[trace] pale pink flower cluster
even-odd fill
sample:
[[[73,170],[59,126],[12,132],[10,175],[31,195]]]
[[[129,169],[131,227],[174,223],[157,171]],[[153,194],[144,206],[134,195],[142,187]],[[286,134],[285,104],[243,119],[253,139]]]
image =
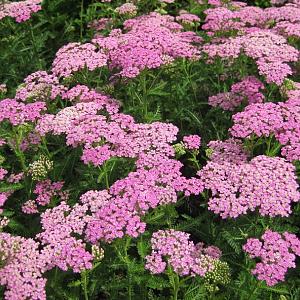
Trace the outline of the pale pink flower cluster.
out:
[[[146,263],[145,268],[149,270],[153,274],[163,273],[169,265],[173,270],[181,276],[195,276],[197,275],[203,277],[208,272],[213,271],[214,267],[213,262],[219,259],[222,253],[217,247],[210,247],[204,248],[202,243],[195,245],[192,241],[188,240],[191,236],[187,233],[171,229],[169,230],[160,230],[154,233],[153,234],[151,240],[152,253],[146,257]]]
[[[5,263],[0,269],[0,284],[6,286],[6,290],[4,294],[6,300],[14,299],[18,300],[27,299],[46,300],[46,291],[45,293],[46,280],[42,275],[47,271],[48,266],[51,261],[51,257],[45,252],[39,250],[40,244],[32,239],[27,239],[17,236],[15,237],[7,233],[0,233],[0,260],[1,264]]]
[[[180,171],[181,163],[173,159],[164,158],[162,155],[152,156],[144,156],[136,171],[129,174],[126,178],[116,181],[111,187],[109,191],[112,197],[110,201],[96,212],[93,219],[88,225],[86,234],[89,240],[94,243],[101,239],[110,242],[117,238],[121,238],[126,234],[133,237],[136,237],[145,231],[146,224],[140,218],[151,209],[158,207],[157,206],[177,202],[177,192],[181,191],[189,195],[190,193],[197,194],[202,191],[202,184],[194,178],[189,180],[182,176]]]
[[[112,114],[117,113],[120,107],[120,103],[116,100],[108,96],[94,90],[90,90],[87,86],[78,84],[74,87],[70,89],[63,94],[63,98],[72,102],[72,103],[85,102],[93,102],[98,104],[96,105],[100,105],[99,109],[104,109],[110,114]]]
[[[0,3],[0,20],[8,16],[13,18],[19,23],[26,21],[31,18],[31,15],[41,10],[42,9],[41,4],[42,0],[24,0],[26,1],[11,2],[7,1]]]
[[[133,3],[127,2],[129,3],[125,3],[115,9],[115,12],[119,14],[120,15],[135,16],[137,13],[137,8]]]
[[[95,190],[91,190],[81,195],[80,199],[81,203],[86,204],[88,205],[91,212],[91,213],[95,213],[96,212],[103,206],[107,204],[112,197],[108,191],[106,190],[99,191]]]
[[[107,29],[112,22],[112,18],[101,18],[97,20],[93,20],[92,22],[88,23],[88,27],[93,29],[97,31],[101,31],[102,30]]]
[[[6,140],[1,138],[0,139],[0,147],[6,144]]]
[[[76,72],[82,70],[85,68],[91,71],[97,69],[107,65],[107,57],[103,50],[99,49],[94,45],[90,43],[81,44],[79,43],[69,43],[57,51],[56,56],[53,62],[52,67],[52,73],[58,77],[68,77],[72,76]]]
[[[157,123],[149,124],[136,124],[131,116],[116,112],[118,108],[113,100],[93,91],[84,90],[84,93],[79,94],[79,99],[85,101],[77,103],[73,106],[62,109],[55,115],[46,114],[38,123],[36,129],[42,135],[49,133],[57,135],[62,134],[66,134],[66,143],[76,148],[79,144],[84,146],[83,156],[82,159],[87,163],[93,163],[96,165],[100,165],[107,159],[112,156],[129,157],[134,157],[154,149],[155,153],[166,153],[171,155],[175,152],[169,143],[175,140],[178,129],[174,126],[170,124]],[[94,101],[86,102],[91,96],[95,96]],[[100,114],[105,110],[109,115]],[[83,86],[79,86],[81,91]],[[66,95],[71,96],[68,92]]]
[[[236,18],[236,12],[233,11],[225,7],[218,7],[214,8],[210,8],[204,11],[206,15],[205,22],[202,26],[202,29],[208,31],[206,32],[210,35],[215,35],[216,33],[230,31],[234,31],[242,29],[244,26],[244,24],[242,20]]]
[[[4,179],[8,172],[6,169],[0,167],[0,181],[2,181]]]
[[[267,230],[262,236],[262,242],[258,239],[252,238],[248,239],[246,244],[243,247],[244,251],[248,253],[251,258],[256,258],[260,260],[252,271],[252,274],[256,275],[259,280],[265,280],[268,286],[272,286],[285,279],[285,275],[289,268],[295,268],[296,255],[300,257],[300,241],[295,234],[285,232],[282,234],[269,230]]]
[[[0,93],[5,94],[7,91],[7,85],[5,83],[1,83],[3,84],[0,84]]]
[[[278,6],[285,4],[289,4],[294,5],[298,7],[300,7],[300,1],[298,0],[271,0],[271,4],[274,5],[280,5]]]
[[[4,230],[2,229],[7,226],[9,223],[9,219],[6,217],[0,217],[0,232]],[[0,261],[1,263],[1,259],[2,259],[0,254]]]
[[[260,103],[264,101],[264,96],[261,91],[264,87],[263,83],[254,76],[248,76],[241,81],[232,85],[229,92],[220,93],[216,95],[209,97],[208,101],[209,105],[215,107],[219,106],[225,110],[229,110],[232,111],[245,102],[250,104],[255,103]]]
[[[278,23],[277,23],[275,27],[274,28],[275,31],[284,36],[291,37],[300,38],[300,20],[299,23],[291,23],[287,21],[283,21]],[[300,12],[300,7],[299,9],[299,14]]]
[[[187,25],[194,25],[200,22],[200,18],[197,15],[189,13],[186,11],[180,11],[180,12],[179,16],[176,17],[176,21],[178,21],[180,23]]]
[[[175,0],[158,0],[161,2],[170,4],[175,2]]]
[[[259,74],[265,76],[268,83],[274,83],[278,85],[281,85],[287,76],[292,74],[292,69],[287,63],[298,61],[299,57],[299,51],[295,48],[287,44],[286,39],[268,30],[259,30],[259,29],[241,36],[228,38],[229,39],[223,39],[218,43],[207,44],[203,47],[203,51],[211,58],[219,57],[222,59],[237,59],[242,53],[250,58],[254,59],[257,65],[259,72]]]
[[[22,141],[20,145],[20,149],[24,152],[29,149],[35,148],[34,147],[35,145],[39,145],[41,143],[41,139],[40,135],[33,131],[34,132],[30,132]]]
[[[211,196],[208,203],[209,209],[223,218],[235,218],[250,211],[254,211],[258,208],[259,213],[263,216],[267,215],[272,217],[279,216],[289,216],[291,213],[291,206],[293,202],[299,202],[300,198],[300,194],[298,189],[297,178],[295,172],[295,167],[290,163],[279,157],[270,157],[261,155],[254,158],[250,161],[228,162],[221,160],[217,157],[217,161],[210,161],[204,168],[198,172],[200,179],[203,183],[205,188],[211,191]]]
[[[62,96],[66,88],[60,84],[58,79],[55,75],[50,75],[44,71],[38,71],[31,74],[24,79],[24,83],[18,88],[16,92],[15,99],[19,101],[23,101],[30,100],[32,103],[32,100],[45,101],[49,99],[54,100],[58,96]]]
[[[24,177],[24,173],[22,172],[16,174],[14,173],[10,174],[10,175],[7,181],[10,183],[17,183],[21,181]]]

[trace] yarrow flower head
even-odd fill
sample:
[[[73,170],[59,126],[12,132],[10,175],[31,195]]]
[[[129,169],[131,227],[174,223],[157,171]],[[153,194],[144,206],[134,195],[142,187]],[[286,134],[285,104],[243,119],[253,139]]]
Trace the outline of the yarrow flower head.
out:
[[[5,216],[4,217],[0,217],[0,232],[2,231],[4,227],[5,227],[9,224],[10,220]],[[3,261],[3,259],[1,259],[1,254],[0,255],[0,269],[1,267],[1,260]]]
[[[0,96],[1,94],[4,95],[7,93],[7,87],[5,83],[1,83],[3,84],[0,84]]]
[[[41,10],[42,9],[41,4],[42,0],[26,0],[24,1],[12,2],[8,1],[4,1],[4,3],[1,3],[0,8],[0,20],[8,16],[9,17],[13,18],[19,23],[24,22],[31,18],[31,15]]]
[[[6,300],[15,299],[35,299],[46,300],[46,291],[45,293],[46,279],[42,276],[48,269],[51,262],[51,256],[42,250],[39,250],[40,244],[32,239],[27,239],[17,236],[15,237],[7,233],[0,233],[0,284],[6,286],[6,290],[4,294]]]
[[[283,146],[280,153],[290,161],[298,160],[300,156],[300,148],[299,144],[300,138],[300,126],[299,128],[300,114],[299,90],[292,90],[288,91],[289,100],[284,103],[282,102],[274,103],[254,104],[247,106],[243,112],[238,113],[233,116],[233,120],[234,124],[230,130],[232,136],[239,138],[249,138],[254,136],[261,137],[267,137],[273,135],[279,143]]]
[[[53,198],[53,197],[57,196],[62,200],[67,200],[68,198],[68,193],[63,191],[62,190],[62,189],[64,182],[51,182],[51,180],[47,179],[42,181],[37,182],[35,189],[34,189],[33,193],[37,195],[36,199],[34,200],[29,200],[23,204],[22,209],[23,212],[27,214],[38,213],[38,205],[43,206],[45,206],[49,204]]]
[[[52,267],[56,266],[65,271],[66,271],[70,268],[75,272],[80,272],[84,270],[92,268],[93,255],[88,251],[86,249],[86,245],[81,238],[74,238],[74,235],[78,236],[82,235],[85,227],[89,218],[88,213],[88,205],[81,205],[77,204],[72,208],[63,201],[60,204],[52,209],[47,209],[41,216],[41,222],[43,231],[37,235],[37,237],[45,247],[45,249],[49,249],[53,256],[51,261]]]
[[[38,101],[33,103],[25,104],[14,99],[5,99],[0,101],[0,123],[4,121],[8,121],[15,126],[24,124],[28,122],[34,122],[42,116],[42,112],[46,110],[46,106],[44,102]]]
[[[107,57],[103,50],[99,49],[94,45],[90,43],[81,44],[79,43],[69,43],[58,50],[58,51],[52,65],[52,73],[58,77],[70,77],[75,73],[86,68],[91,71],[103,67],[107,65]]]
[[[151,239],[152,253],[146,257],[146,264],[145,268],[149,270],[153,274],[163,273],[168,265],[171,267],[175,273],[177,273],[181,276],[199,276],[204,277],[208,272],[212,272],[214,268],[213,264],[220,258],[216,258],[204,253],[205,248],[201,244],[201,248],[197,247],[193,242],[189,241],[189,234],[171,229],[172,230],[160,230],[154,233]]]
[[[244,35],[221,40],[203,46],[203,50],[211,59],[219,56],[222,60],[237,59],[242,53],[255,61],[259,70],[259,74],[265,76],[267,82],[281,85],[286,77],[292,74],[292,70],[288,64],[290,62],[298,61],[299,57],[299,51],[295,48],[287,44],[287,42],[285,38],[268,30],[255,30]]]
[[[28,172],[32,177],[33,180],[39,180],[44,179],[53,168],[53,162],[49,160],[46,156],[42,155],[41,155],[38,160],[35,161],[29,165],[29,169]]]
[[[97,36],[92,42],[100,47],[107,54],[109,61],[109,65],[112,70],[119,70],[118,75],[123,77],[134,78],[144,69],[155,69],[177,58],[198,59],[200,54],[198,45],[201,40],[195,33],[182,31],[182,26],[174,21],[174,18],[170,16],[163,16],[157,13],[150,14],[130,19],[124,22],[124,27],[127,31],[124,34],[120,29],[112,30],[108,37],[101,36]]]
[[[137,13],[137,8],[134,4],[129,2],[130,3],[125,3],[115,9],[116,13],[118,13],[120,15],[124,15],[128,17],[134,17]]]
[[[181,11],[179,15],[179,16],[176,17],[176,21],[177,21],[185,25],[195,26],[200,23],[200,19],[197,15],[189,13],[185,11]]]
[[[230,269],[227,263],[223,261],[219,260],[214,260],[213,262],[213,266],[212,271],[209,271],[205,274],[204,279],[204,284],[206,289],[211,292],[217,292],[219,289],[218,285],[226,285],[230,283]]]
[[[195,150],[199,149],[199,148],[201,144],[201,137],[197,135],[191,135],[187,136],[184,136],[183,139],[184,145],[186,149],[191,150]]]
[[[252,271],[252,274],[256,275],[259,280],[265,280],[268,286],[272,286],[284,280],[285,275],[289,268],[296,268],[295,262],[296,256],[300,256],[300,240],[293,234],[286,232],[281,234],[268,229],[262,236],[262,242],[258,239],[252,238],[248,239],[246,244],[243,247],[244,251],[249,254],[250,258],[256,258],[260,260]]]
[[[92,253],[94,260],[99,261],[103,260],[104,256],[104,252],[103,248],[102,248],[97,245],[92,245]]]
[[[53,75],[49,75],[46,71],[38,71],[31,74],[25,78],[24,83],[18,88],[16,93],[15,98],[20,101],[24,101],[33,102],[37,100],[42,101],[42,100],[47,101],[48,99],[53,100],[58,96],[62,96],[65,89],[62,85],[61,86],[57,77]]]
[[[264,96],[260,90],[264,89],[264,85],[258,79],[253,76],[248,76],[241,81],[232,85],[230,92],[220,93],[216,95],[209,97],[208,102],[210,105],[215,107],[219,106],[225,110],[234,110],[241,104],[247,102],[250,104],[255,103],[260,103],[264,101]]]
[[[217,157],[216,162],[212,161],[207,164],[203,169],[198,172],[200,179],[204,184],[205,188],[211,190],[212,196],[209,200],[209,210],[221,215],[222,218],[235,218],[242,214],[246,214],[249,210],[253,211],[258,208],[261,215],[268,215],[272,217],[278,216],[288,216],[291,212],[291,203],[300,201],[300,195],[295,173],[295,167],[282,158],[277,157],[257,156],[249,162],[245,161],[236,162],[234,161],[226,161]]]

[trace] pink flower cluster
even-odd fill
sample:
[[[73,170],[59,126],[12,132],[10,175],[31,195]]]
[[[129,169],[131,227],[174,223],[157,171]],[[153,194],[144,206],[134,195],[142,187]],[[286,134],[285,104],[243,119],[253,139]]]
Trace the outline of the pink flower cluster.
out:
[[[8,172],[6,169],[0,167],[0,181],[2,181],[5,177]]]
[[[269,230],[267,230],[262,236],[262,242],[258,239],[252,238],[248,239],[247,242],[243,247],[244,251],[248,253],[251,258],[258,258],[260,261],[256,265],[252,272],[260,280],[265,280],[268,286],[272,286],[283,280],[284,282],[285,275],[289,268],[296,268],[295,262],[296,256],[300,256],[300,240],[293,234],[286,232],[282,234]]]
[[[298,190],[297,178],[295,172],[295,167],[290,163],[286,162],[283,158],[275,157],[268,157],[262,155],[254,158],[250,161],[229,162],[223,161],[217,156],[217,161],[210,161],[204,168],[198,172],[200,179],[203,183],[205,188],[211,190],[211,197],[208,204],[210,210],[224,218],[235,218],[241,215],[259,208],[259,213],[264,216],[268,215],[272,217],[279,216],[288,216],[291,212],[291,203],[300,201],[300,194]]]
[[[13,174],[15,173],[10,174],[10,175],[7,181],[10,183],[16,183],[20,182],[23,178],[24,177],[24,173],[22,171],[21,173]]]
[[[87,205],[83,205],[77,204],[72,208],[63,201],[61,204],[51,209],[47,209],[41,216],[41,222],[43,231],[36,236],[41,242],[45,249],[48,249],[52,256],[51,267],[56,266],[65,271],[67,271],[69,267],[75,272],[80,272],[83,270],[92,268],[92,263],[93,257],[91,253],[86,250],[86,245],[81,238],[76,239],[73,235],[82,235],[89,216],[87,215],[88,207]]]
[[[287,5],[280,7],[273,7],[264,9],[252,6],[225,6],[207,9],[205,12],[206,16],[205,23],[202,27],[202,29],[207,30],[209,35],[218,35],[226,33],[236,34],[249,32],[258,29],[271,29],[274,33],[278,33],[287,36],[291,36],[299,38],[300,12],[300,6],[287,4]],[[235,5],[236,2],[231,2]]]
[[[184,136],[183,139],[184,144],[185,148],[191,150],[195,150],[199,149],[199,148],[201,144],[201,137],[197,135],[187,135],[189,136]]]
[[[5,264],[0,268],[0,285],[6,285],[5,299],[10,299],[21,300],[25,299],[46,300],[46,293],[45,291],[46,279],[42,277],[44,272],[48,271],[48,265],[51,261],[51,257],[45,252],[39,250],[40,244],[31,239],[26,239],[19,236],[15,237],[7,233],[0,233],[0,260],[1,264]]]
[[[7,91],[7,85],[5,83],[1,83],[3,84],[0,84],[0,94],[5,94]]]
[[[264,85],[256,77],[252,76],[248,76],[241,81],[232,85],[231,91],[222,93],[209,97],[208,101],[209,105],[216,107],[219,106],[225,110],[230,110],[232,111],[238,107],[241,103],[248,102],[249,104],[256,103],[260,103],[264,101],[264,95],[259,90],[264,89]]]
[[[38,206],[36,205],[44,206],[48,205],[52,199],[53,197],[57,196],[61,198],[66,198],[67,194],[65,192],[61,191],[64,183],[62,182],[51,182],[51,180],[47,179],[45,180],[37,183],[33,193],[37,195],[37,198],[33,201],[34,200],[29,200],[23,204],[22,209],[23,213],[29,214],[38,213]]]
[[[101,67],[108,66],[112,71],[117,70],[121,76],[131,78],[137,76],[142,70],[156,68],[171,61],[176,58],[182,58],[195,59],[199,58],[200,52],[198,46],[195,45],[203,40],[193,32],[184,32],[183,28],[180,24],[176,23],[174,17],[168,16],[163,16],[157,13],[151,13],[151,14],[138,17],[124,22],[125,34],[119,29],[112,30],[108,37],[97,35],[95,39],[90,43],[81,44],[79,43],[71,43],[61,48],[57,53],[52,66],[52,72],[59,77],[68,77],[72,75],[76,72],[85,68],[91,71]],[[131,3],[127,3],[123,5],[128,5]]]
[[[0,101],[0,122],[7,120],[14,126],[26,123],[27,122],[33,122],[40,118],[42,112],[46,110],[45,102],[37,102],[33,103],[25,104],[14,99],[5,99]]]
[[[5,203],[7,200],[8,196],[5,192],[1,192],[0,195],[0,214],[4,213],[3,212],[3,207]]]
[[[79,145],[84,145],[84,150],[82,159],[87,163],[92,163],[96,165],[101,165],[104,161],[112,156],[127,157],[137,157],[140,153],[144,153],[152,150],[155,153],[166,153],[172,155],[174,152],[172,146],[168,144],[176,139],[178,129],[174,126],[170,124],[157,123],[149,124],[139,124],[135,123],[132,117],[118,112],[118,107],[115,101],[94,91],[89,91],[87,87],[79,86],[66,93],[67,97],[75,98],[79,91],[84,91],[78,97],[79,101],[84,101],[63,109],[59,111],[56,115],[45,114],[39,122],[36,129],[42,135],[49,133],[57,135],[62,134],[66,134],[66,138],[67,144],[76,147]],[[106,115],[101,113],[106,111]]]
[[[33,131],[29,133],[28,134],[22,141],[20,145],[20,149],[24,152],[29,149],[34,149],[34,146],[39,145],[41,143],[41,139],[40,135]]]
[[[186,32],[182,31],[182,26],[175,22],[173,17],[167,15],[163,16],[157,13],[151,13],[151,14],[138,17],[124,22],[124,28],[128,31],[124,34],[120,29],[112,30],[108,37],[98,36],[92,41],[107,53],[109,60],[109,64],[110,68],[119,70],[121,76],[132,78],[137,76],[143,70],[157,68],[169,61],[170,59],[181,58],[195,59],[199,58],[199,48],[192,44],[201,42],[201,38],[197,36],[194,32]]]
[[[219,42],[214,42],[203,46],[203,51],[211,58],[219,57],[222,59],[237,59],[242,53],[256,62],[259,72],[259,74],[265,76],[268,83],[274,83],[278,85],[281,85],[287,76],[292,74],[292,70],[288,63],[298,61],[299,57],[299,51],[295,48],[287,44],[286,39],[282,36],[275,34],[268,30],[262,30],[258,29],[241,36],[218,40]]]
[[[112,22],[112,18],[101,18],[97,20],[93,20],[92,22],[88,23],[88,27],[93,29],[97,31],[100,31],[105,29],[109,27],[109,26]]]
[[[0,20],[8,16],[13,18],[19,23],[26,21],[31,18],[31,15],[36,12],[40,11],[42,9],[41,4],[42,0],[27,0],[23,1],[13,2],[9,2],[3,1],[5,2],[0,4]]]
[[[109,191],[112,198],[95,213],[92,221],[88,224],[86,233],[88,240],[94,243],[101,239],[110,242],[117,238],[121,238],[126,234],[133,237],[136,237],[145,231],[146,224],[140,218],[150,210],[158,206],[177,202],[177,192],[185,192],[188,196],[190,193],[197,194],[202,191],[201,183],[194,178],[189,180],[182,176],[180,169],[182,165],[175,160],[162,157],[161,155],[153,156],[144,156],[140,162],[136,172],[131,172],[126,178],[116,181],[111,187]]]
[[[275,103],[253,104],[246,107],[245,111],[235,114],[233,117],[234,124],[230,130],[232,136],[239,138],[248,138],[255,134],[257,137],[274,135],[277,140],[284,146],[281,150],[282,155],[286,157],[290,161],[299,159],[300,155],[300,129],[299,125],[300,119],[300,112],[299,99],[296,98],[298,93],[294,92],[287,93],[291,96],[290,100],[285,103],[281,102]]]
[[[213,271],[214,267],[213,262],[219,259],[222,253],[217,247],[210,247],[204,248],[203,243],[195,244],[189,240],[190,234],[171,229],[169,230],[160,230],[154,233],[153,234],[151,239],[152,253],[146,257],[146,263],[145,268],[149,270],[153,274],[163,273],[168,265],[170,267],[181,276],[195,276],[197,275],[203,277],[208,272]]]
[[[246,151],[243,147],[243,143],[239,140],[231,138],[230,139],[223,141],[218,140],[216,141],[210,141],[208,144],[210,154],[209,155],[210,160],[213,162],[222,164],[225,163],[239,164],[240,163],[247,162],[249,154]]]

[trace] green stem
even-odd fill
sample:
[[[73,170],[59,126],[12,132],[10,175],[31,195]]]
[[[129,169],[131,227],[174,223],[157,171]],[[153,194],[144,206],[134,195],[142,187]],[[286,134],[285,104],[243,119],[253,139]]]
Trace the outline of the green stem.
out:
[[[179,277],[178,274],[174,273],[173,274],[173,282],[172,280],[173,286],[173,299],[171,300],[178,300],[178,296],[180,285]]]
[[[124,244],[124,239],[122,240],[120,246],[119,245],[115,245],[115,249],[120,260],[123,261],[127,268],[128,284],[128,300],[132,300],[133,293],[132,292],[132,278],[130,266],[131,262],[128,254],[128,250],[130,246],[131,240],[130,236],[125,238],[125,242]]]
[[[197,154],[194,152],[192,152],[192,160],[195,164],[197,171],[201,169],[201,167],[197,159]]]
[[[83,271],[81,274],[82,278],[82,286],[84,293],[84,298],[85,300],[89,300],[88,291],[87,285],[88,287],[87,271]]]
[[[20,163],[22,170],[23,171],[25,172],[27,168],[26,169],[25,157],[21,149],[20,148],[21,143],[22,139],[22,133],[16,132],[14,129],[14,135],[15,145],[12,145],[12,148]]]

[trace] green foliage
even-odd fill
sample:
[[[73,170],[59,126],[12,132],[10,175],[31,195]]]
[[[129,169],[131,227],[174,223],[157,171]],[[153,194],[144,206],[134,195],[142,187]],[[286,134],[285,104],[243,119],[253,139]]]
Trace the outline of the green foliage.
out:
[[[235,220],[223,220],[206,209],[210,194],[206,192],[198,196],[181,196],[176,204],[159,206],[142,217],[147,225],[147,231],[134,240],[128,237],[103,245],[105,254],[104,259],[94,265],[93,269],[77,274],[62,271],[57,268],[46,273],[48,300],[112,299],[121,300],[140,299],[159,300],[169,299],[198,300],[286,300],[300,300],[299,268],[290,272],[285,283],[270,287],[256,280],[251,273],[254,263],[248,259],[242,248],[248,238],[259,236],[268,228],[281,232],[288,231],[297,233],[299,229],[300,204],[293,206],[294,215],[289,218],[273,219],[260,216],[255,212]],[[226,140],[231,123],[232,113],[208,106],[207,98],[219,92],[228,91],[231,85],[241,77],[258,72],[247,57],[242,57],[230,65],[225,65],[220,59],[209,65],[202,60],[192,62],[182,59],[156,70],[145,70],[138,77],[127,82],[120,80],[113,86],[109,83],[110,75],[107,68],[90,72],[83,70],[63,83],[72,88],[78,83],[85,84],[120,100],[123,112],[130,114],[138,121],[148,123],[158,121],[171,122],[180,128],[180,136],[196,133],[201,135],[203,149],[192,154],[187,152],[180,143],[174,145],[178,159],[186,166],[183,171],[187,177],[194,176],[197,170],[204,165],[212,152],[206,147],[209,140]],[[0,21],[0,83],[7,83],[8,95],[0,94],[1,98],[12,96],[25,77],[35,71],[49,69],[57,50],[69,42],[78,41],[85,42],[90,40],[95,33],[87,24],[92,21],[104,17],[113,18],[114,26],[119,28],[124,20],[116,15],[114,9],[124,1],[105,3],[100,1],[44,0],[43,10],[24,23],[18,24],[8,17]],[[29,135],[33,127],[13,127],[3,122],[0,129],[0,137],[17,141],[0,151],[0,166],[4,168],[9,162],[13,171],[27,173],[30,166],[42,155],[55,163],[43,174],[55,181],[63,180],[70,195],[69,205],[74,205],[82,193],[88,190],[108,189],[112,183],[134,171],[134,159],[112,158],[99,168],[83,164],[80,158],[82,154],[80,147],[73,149],[65,146],[65,138],[60,136],[46,136],[38,146],[25,152],[21,151],[21,141]],[[215,274],[209,273],[205,279],[196,277],[181,278],[169,269],[164,275],[152,275],[145,268],[145,258],[151,251],[151,235],[157,230],[170,228],[190,233],[193,241],[218,246],[224,252]],[[8,202],[2,215],[11,219],[6,231],[13,234],[32,237],[41,230],[39,215],[28,216],[19,214],[24,203],[34,197],[33,189],[35,178],[27,178],[24,183],[5,183],[0,180],[0,193],[15,191],[12,200]],[[249,138],[245,143],[245,147],[252,156],[263,154],[271,156],[279,155],[281,145],[271,136],[267,138]],[[168,6],[168,13],[176,15],[179,9],[184,8],[201,16],[203,21],[205,5],[200,8],[192,1],[178,1]],[[138,4],[141,14],[155,9],[163,13],[167,11],[166,5],[157,0],[141,0]],[[268,101],[275,102],[283,91],[269,84],[265,93]],[[51,114],[68,104],[56,99],[49,105]],[[60,200],[53,197],[48,207],[42,208],[41,212],[58,204]],[[262,8],[270,5],[269,0],[253,1]],[[300,175],[300,163],[296,162],[297,175]],[[5,289],[0,286],[0,299]],[[292,83],[286,82],[286,91]]]

